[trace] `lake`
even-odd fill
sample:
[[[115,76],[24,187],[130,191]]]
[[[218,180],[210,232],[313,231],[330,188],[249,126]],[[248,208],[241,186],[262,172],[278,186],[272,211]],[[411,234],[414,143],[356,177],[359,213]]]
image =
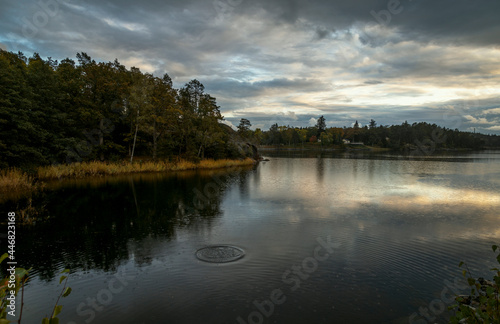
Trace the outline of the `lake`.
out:
[[[70,296],[62,299],[61,323],[347,323],[409,323],[444,322],[454,293],[466,293],[458,263],[465,260],[474,276],[492,277],[489,271],[496,263],[491,244],[500,244],[500,151],[457,153],[435,153],[429,156],[412,156],[381,152],[308,153],[293,151],[264,153],[270,160],[253,167],[226,170],[140,175],[53,183],[42,193],[33,195],[31,204],[48,220],[17,228],[16,258],[20,265],[33,268],[24,299],[23,323],[40,323],[42,318],[50,313],[61,289],[59,274],[66,266],[72,269],[68,284],[74,290]],[[241,248],[246,254],[234,262],[212,263],[199,260],[195,254],[197,250],[210,245],[229,245]],[[3,215],[16,209],[23,202],[10,200],[0,206]]]

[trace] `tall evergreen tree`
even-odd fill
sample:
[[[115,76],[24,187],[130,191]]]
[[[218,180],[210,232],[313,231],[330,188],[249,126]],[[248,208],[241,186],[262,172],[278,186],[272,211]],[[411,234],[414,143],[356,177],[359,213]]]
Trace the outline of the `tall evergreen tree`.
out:
[[[324,132],[326,128],[326,124],[324,116],[321,116],[317,121],[316,128],[317,126],[317,137],[320,138],[321,134],[322,133]]]

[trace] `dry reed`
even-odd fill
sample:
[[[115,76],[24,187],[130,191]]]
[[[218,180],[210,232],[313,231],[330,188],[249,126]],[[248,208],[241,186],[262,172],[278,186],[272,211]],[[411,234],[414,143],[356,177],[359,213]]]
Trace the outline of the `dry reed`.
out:
[[[29,175],[22,171],[18,169],[6,169],[4,170],[0,170],[0,192],[4,192],[21,191],[31,190],[35,188],[34,180]]]
[[[155,161],[137,162],[132,163],[124,162],[119,163],[93,162],[89,162],[75,163],[67,165],[54,165],[39,168],[37,173],[38,179],[45,180],[67,178],[82,178],[87,177],[124,174],[150,172],[157,172],[176,171],[202,169],[213,169],[255,164],[254,160],[248,158],[244,160],[231,160],[227,159],[221,160],[203,160],[198,163],[182,160],[178,162]]]

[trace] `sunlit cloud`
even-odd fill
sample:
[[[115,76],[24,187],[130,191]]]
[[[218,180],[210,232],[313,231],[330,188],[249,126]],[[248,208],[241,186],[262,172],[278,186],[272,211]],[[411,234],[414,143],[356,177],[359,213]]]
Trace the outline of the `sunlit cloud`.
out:
[[[0,43],[13,52],[22,51],[29,55],[34,52],[57,59],[74,58],[77,52],[84,51],[97,60],[112,61],[116,58],[128,67],[134,66],[159,76],[168,72],[177,88],[195,78],[201,81],[209,93],[216,97],[223,113],[233,124],[243,117],[248,117],[267,128],[274,122],[283,121],[296,126],[308,126],[311,119],[324,115],[329,125],[347,126],[357,119],[363,125],[373,118],[383,125],[423,121],[432,122],[448,127],[455,125],[442,116],[446,106],[460,107],[463,123],[457,127],[463,130],[472,128],[497,133],[498,95],[500,91],[500,52],[499,41],[500,23],[495,14],[500,8],[500,3],[491,0],[473,6],[446,0],[438,4],[424,1],[405,5],[403,12],[392,18],[390,24],[380,25],[369,12],[382,9],[386,4],[363,0],[354,4],[347,1],[295,1],[293,6],[289,1],[244,1],[226,14],[220,15],[210,1],[146,1],[138,3],[129,0],[100,2],[78,1],[62,4],[58,13],[37,29],[37,37],[25,38],[19,23],[23,17],[29,18],[42,9],[34,2],[22,0],[6,4],[0,15]]]
[[[125,29],[129,31],[136,32],[142,32],[147,31],[147,29],[144,25],[135,23],[129,23],[110,18],[103,18],[103,21],[107,23],[109,26],[119,28]]]
[[[492,126],[487,128],[488,130],[495,131],[500,131],[500,125],[495,125],[497,126]]]
[[[477,124],[483,125],[487,125],[496,124],[496,122],[492,120],[489,120],[485,118],[476,118],[470,115],[465,115],[464,118],[468,120],[470,122]]]
[[[500,115],[500,108],[495,108],[493,109],[488,109],[483,111],[483,114],[495,114]]]

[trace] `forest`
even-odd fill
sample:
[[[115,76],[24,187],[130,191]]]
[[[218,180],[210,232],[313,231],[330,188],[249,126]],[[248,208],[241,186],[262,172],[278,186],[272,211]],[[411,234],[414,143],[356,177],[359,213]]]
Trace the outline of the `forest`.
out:
[[[250,130],[251,123],[248,119],[242,118],[236,134],[222,123],[223,119],[215,98],[206,92],[202,83],[195,79],[176,90],[168,73],[159,78],[133,67],[128,69],[117,60],[113,62],[97,62],[85,53],[78,53],[75,60],[67,58],[59,62],[51,58],[43,59],[36,53],[28,59],[22,52],[16,53],[0,50],[0,168],[15,167],[30,169],[38,166],[97,160],[104,161],[132,161],[134,156],[145,156],[154,160],[159,158],[172,160],[178,158],[195,161],[207,158],[241,158],[242,153],[235,141],[235,135],[240,142],[251,142],[258,145],[287,145],[294,146],[315,143],[326,146],[343,148],[346,142],[361,142],[366,145],[400,150],[420,146],[437,148],[462,148],[479,149],[490,146],[500,147],[499,137],[482,135],[443,128],[435,124],[421,123],[382,126],[372,119],[368,125],[360,126],[357,121],[352,127],[326,127],[325,117],[321,116],[315,126],[306,128],[274,125],[268,130]]]
[[[500,136],[480,134],[449,129],[437,125],[423,122],[410,124],[406,121],[399,125],[378,125],[372,118],[367,125],[361,127],[357,120],[351,127],[326,127],[326,119],[322,115],[315,126],[307,127],[293,127],[274,124],[269,130],[265,131],[258,129],[254,131],[250,130],[251,122],[247,119],[241,119],[238,129],[240,134],[252,140],[260,145],[283,146],[311,146],[343,148],[349,143],[363,144],[371,147],[386,148],[398,151],[422,150],[427,151],[453,149],[473,149],[496,148],[500,147]]]
[[[145,73],[134,67],[129,70],[117,61],[104,63],[97,62],[85,53],[77,53],[77,62],[68,58],[59,62],[49,58],[45,60],[36,53],[28,59],[21,53],[14,53],[0,50],[0,168],[17,167],[28,169],[43,165],[50,165],[92,160],[113,161],[139,156],[170,158],[179,157],[189,160],[197,160],[205,158],[238,158],[238,151],[230,143],[229,133],[220,122],[223,118],[214,97],[204,91],[204,85],[197,80],[192,80],[180,89],[174,89],[171,78],[166,74],[161,78]]]

